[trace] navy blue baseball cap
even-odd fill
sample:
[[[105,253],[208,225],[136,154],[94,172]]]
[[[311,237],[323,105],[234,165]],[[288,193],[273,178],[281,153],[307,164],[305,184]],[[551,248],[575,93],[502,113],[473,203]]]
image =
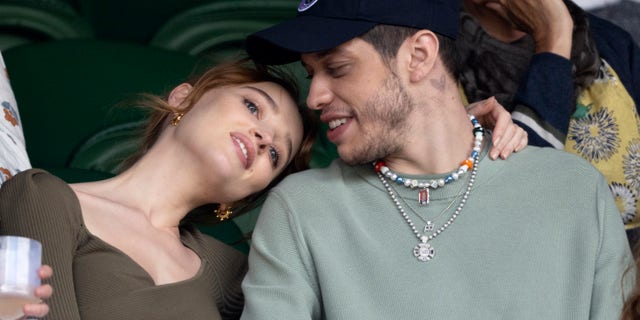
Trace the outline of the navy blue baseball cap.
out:
[[[260,63],[273,65],[293,62],[299,59],[301,53],[308,53],[326,51],[365,33],[378,24],[403,26],[429,30],[454,39],[457,35],[461,0],[302,0],[298,7],[298,15],[292,19],[255,33],[248,36],[245,43],[247,52],[251,58]]]

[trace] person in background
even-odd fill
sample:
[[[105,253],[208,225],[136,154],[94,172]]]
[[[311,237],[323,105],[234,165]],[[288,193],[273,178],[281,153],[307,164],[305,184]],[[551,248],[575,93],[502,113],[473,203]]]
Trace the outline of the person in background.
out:
[[[464,0],[460,21],[460,33],[457,41],[460,84],[467,99],[474,100],[494,96],[510,111],[514,120],[528,132],[530,145],[552,147],[576,154],[590,162],[607,178],[609,188],[614,196],[631,243],[637,241],[640,224],[640,119],[640,49],[628,32],[609,22],[586,12],[570,0]]]
[[[593,14],[601,18],[605,19],[618,25],[630,33],[636,43],[640,43],[640,20],[637,18],[640,17],[640,0],[600,0],[588,7],[583,6],[581,1],[576,1],[579,5]]]
[[[603,176],[583,158],[550,148],[527,147],[503,161],[490,161],[487,155],[492,135],[465,109],[457,84],[454,39],[458,33],[459,1],[419,0],[302,0],[296,17],[249,36],[246,43],[249,56],[266,65],[301,61],[311,80],[307,103],[329,127],[327,138],[335,143],[340,157],[327,168],[313,169],[291,175],[271,191],[262,208],[252,237],[248,273],[242,285],[246,300],[242,319],[468,319],[614,319],[619,317],[623,304],[622,293],[631,290],[623,272],[632,264],[631,253],[614,200]]]
[[[24,135],[17,105],[9,80],[9,76],[0,51],[0,111],[0,149],[0,186],[18,172],[31,168],[30,162],[26,150]]]
[[[48,301],[50,319],[180,319],[186,317],[198,319],[237,319],[242,308],[243,300],[240,283],[246,271],[246,255],[198,231],[191,221],[201,221],[203,210],[193,210],[212,203],[218,209],[203,212],[210,220],[227,219],[232,210],[237,213],[256,205],[266,191],[288,173],[307,168],[314,129],[312,114],[297,105],[297,90],[294,83],[274,70],[253,65],[244,60],[219,65],[174,88],[166,99],[146,94],[139,103],[152,109],[143,147],[131,166],[111,179],[69,185],[43,170],[35,169],[23,171],[6,182],[0,190],[0,233],[27,236],[43,243],[43,261],[56,271],[50,282],[56,292]]]

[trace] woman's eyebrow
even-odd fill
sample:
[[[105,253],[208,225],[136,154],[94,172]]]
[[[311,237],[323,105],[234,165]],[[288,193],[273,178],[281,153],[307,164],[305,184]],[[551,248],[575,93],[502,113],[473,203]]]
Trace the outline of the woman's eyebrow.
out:
[[[255,91],[265,98],[272,108],[276,113],[278,111],[278,107],[274,100],[273,99],[268,93],[261,89],[253,86],[246,86],[242,87],[245,88],[250,89]]]

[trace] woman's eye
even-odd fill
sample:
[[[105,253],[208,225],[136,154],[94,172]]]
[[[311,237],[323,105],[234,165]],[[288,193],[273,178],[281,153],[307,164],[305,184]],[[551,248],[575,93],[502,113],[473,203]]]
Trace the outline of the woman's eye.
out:
[[[270,156],[274,167],[277,167],[279,160],[280,155],[277,149],[273,147],[272,146],[269,150],[269,154]]]
[[[246,99],[245,98],[244,103],[247,108],[252,114],[257,115],[259,111],[259,109],[257,105],[251,101]]]

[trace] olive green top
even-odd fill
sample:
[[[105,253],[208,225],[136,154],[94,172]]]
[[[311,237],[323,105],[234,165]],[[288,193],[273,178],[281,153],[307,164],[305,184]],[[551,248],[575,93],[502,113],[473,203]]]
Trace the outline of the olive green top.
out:
[[[40,240],[43,245],[43,263],[52,266],[54,274],[49,283],[54,287],[54,294],[47,302],[51,308],[47,319],[75,320],[160,319],[237,319],[242,308],[243,298],[240,288],[241,279],[246,272],[246,255],[200,232],[193,226],[180,227],[181,241],[201,258],[202,263],[196,275],[190,279],[165,285],[155,285],[151,276],[127,255],[90,233],[84,224],[78,199],[73,191],[65,182],[42,170],[32,169],[19,174],[5,183],[0,190],[0,234],[25,236]]]

